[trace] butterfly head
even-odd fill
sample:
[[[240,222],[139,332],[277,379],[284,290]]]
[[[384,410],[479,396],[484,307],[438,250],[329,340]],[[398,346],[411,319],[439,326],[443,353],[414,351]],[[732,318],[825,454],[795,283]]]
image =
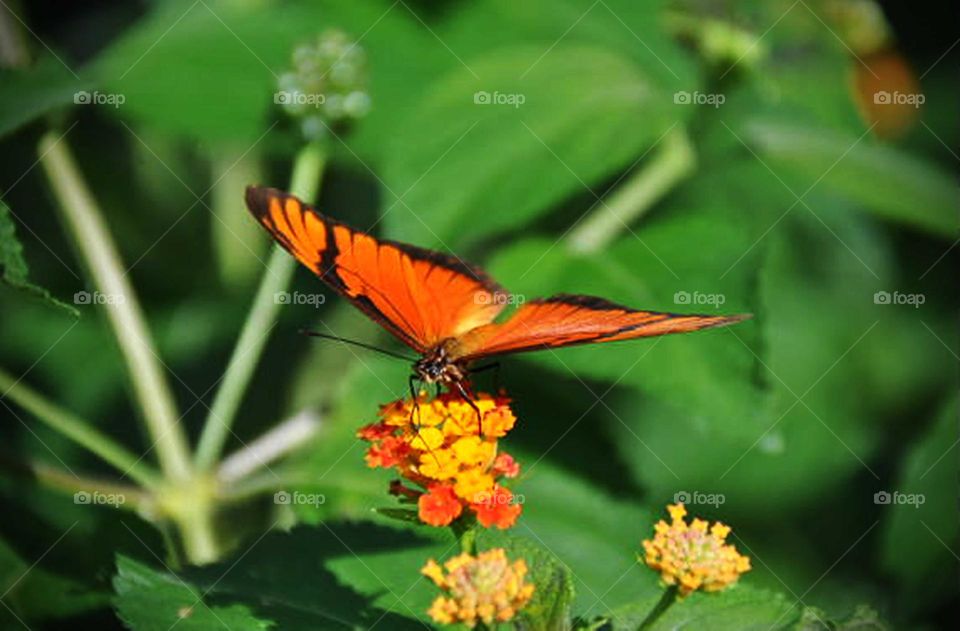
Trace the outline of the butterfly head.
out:
[[[414,364],[414,371],[418,378],[429,384],[436,383],[450,384],[462,381],[466,376],[465,368],[452,359],[443,345],[439,345],[427,353]]]

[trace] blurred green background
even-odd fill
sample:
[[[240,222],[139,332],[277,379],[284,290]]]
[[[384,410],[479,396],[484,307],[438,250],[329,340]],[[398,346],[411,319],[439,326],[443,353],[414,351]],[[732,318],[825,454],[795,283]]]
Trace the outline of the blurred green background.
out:
[[[572,612],[585,619],[657,599],[656,575],[636,564],[635,552],[676,494],[723,494],[723,505],[693,504],[691,512],[733,525],[736,543],[755,567],[728,597],[691,599],[675,611],[690,628],[822,628],[868,604],[898,629],[939,629],[957,614],[957,156],[958,57],[950,3],[799,1],[538,0],[293,2],[254,0],[66,3],[4,2],[0,88],[0,188],[33,281],[67,304],[91,285],[62,226],[37,154],[37,139],[51,128],[68,143],[103,210],[145,310],[190,435],[196,438],[259,281],[270,243],[243,209],[242,190],[250,182],[285,188],[303,130],[274,103],[273,94],[295,46],[335,27],[360,44],[366,56],[371,112],[350,126],[320,132],[331,153],[318,205],[325,213],[377,234],[455,253],[485,266],[505,287],[526,297],[579,292],[655,310],[755,314],[745,325],[693,335],[536,354],[504,361],[501,373],[520,420],[505,444],[525,470],[513,488],[527,500],[515,534],[563,561],[578,592]],[[291,291],[327,294],[325,304],[284,306],[234,428],[244,442],[304,409],[318,412],[323,427],[315,442],[273,467],[286,487],[325,494],[324,506],[277,512],[268,495],[223,516],[238,538],[235,556],[191,576],[194,588],[168,579],[160,534],[128,512],[80,505],[17,474],[26,459],[106,477],[109,469],[2,399],[0,587],[4,628],[64,628],[69,623],[121,629],[111,606],[135,629],[166,629],[161,612],[201,588],[215,608],[187,612],[179,629],[256,628],[256,620],[272,620],[282,628],[403,628],[423,613],[434,591],[415,573],[429,555],[443,555],[450,542],[373,517],[370,508],[391,505],[385,473],[366,469],[354,429],[373,420],[377,404],[406,394],[406,364],[299,336],[302,326],[392,347],[390,339],[301,269]],[[79,319],[11,286],[0,286],[0,366],[142,453],[147,448],[119,352],[99,306],[78,304]],[[78,90],[124,96],[121,105],[73,103]],[[641,202],[626,188],[646,174],[664,186]],[[920,506],[877,503],[880,492],[923,495]],[[270,526],[294,531],[258,538]],[[597,224],[611,230],[596,242]]]

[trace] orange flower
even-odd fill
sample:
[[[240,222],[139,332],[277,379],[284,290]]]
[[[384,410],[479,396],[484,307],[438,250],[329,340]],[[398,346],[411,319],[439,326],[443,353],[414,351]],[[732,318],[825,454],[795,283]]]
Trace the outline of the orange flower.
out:
[[[497,455],[492,466],[492,470],[494,474],[509,478],[514,478],[518,475],[520,470],[519,465],[512,456],[504,452]]]
[[[439,484],[431,486],[428,491],[420,496],[418,500],[418,513],[420,520],[429,525],[440,527],[450,525],[462,512],[462,505],[454,493],[450,485]]]
[[[509,490],[498,485],[490,492],[478,495],[475,502],[470,504],[470,508],[475,512],[478,523],[487,528],[495,526],[500,529],[507,529],[514,525],[522,510],[521,506]]]
[[[645,553],[644,561],[649,567],[660,572],[662,579],[667,585],[679,585],[679,595],[683,597],[698,589],[706,591],[719,591],[736,582],[740,575],[750,569],[750,559],[740,554],[733,545],[726,544],[726,538],[730,532],[730,528],[718,522],[711,526],[705,521],[695,517],[689,524],[684,521],[686,510],[682,504],[667,506],[671,517],[671,524],[661,520],[655,525],[655,538],[643,542]]]
[[[461,622],[471,629],[479,622],[489,625],[510,620],[528,603],[534,592],[534,585],[525,582],[527,567],[522,559],[510,563],[502,547],[479,553],[476,557],[465,553],[452,558],[441,566],[431,559],[420,571],[446,593],[437,597],[427,612],[437,623],[450,624]]]
[[[387,468],[393,467],[403,462],[411,450],[410,445],[399,438],[394,436],[388,436],[371,446],[365,458],[368,465],[372,468],[382,467]]]
[[[419,517],[425,523],[438,526],[448,525],[469,507],[485,527],[508,528],[514,524],[522,509],[510,492],[498,484],[498,479],[517,477],[520,467],[508,453],[498,451],[498,438],[503,437],[516,423],[507,398],[480,394],[474,403],[482,415],[483,434],[479,433],[477,410],[457,395],[446,393],[430,400],[422,393],[416,401],[400,400],[380,406],[380,422],[361,427],[356,436],[370,443],[365,459],[369,467],[395,468],[401,477],[426,491],[419,499]]]

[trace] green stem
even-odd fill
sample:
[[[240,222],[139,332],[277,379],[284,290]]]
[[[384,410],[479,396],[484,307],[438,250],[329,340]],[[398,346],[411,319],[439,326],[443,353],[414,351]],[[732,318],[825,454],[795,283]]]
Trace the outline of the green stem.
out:
[[[146,496],[140,489],[127,485],[117,484],[113,482],[80,477],[42,463],[31,463],[28,468],[37,480],[49,488],[69,494],[86,493],[88,497],[94,494],[111,495],[123,498],[122,503],[118,502],[109,506],[129,510],[137,510],[146,500]]]
[[[277,318],[279,307],[274,295],[287,289],[295,268],[295,260],[279,246],[275,246],[250,311],[230,360],[221,385],[215,397],[204,425],[196,453],[196,466],[204,472],[215,465],[231,432],[231,428],[244,393],[256,366],[269,333]],[[320,145],[315,143],[306,146],[296,158],[290,189],[293,194],[308,202],[316,197],[325,161],[325,155]]]
[[[677,601],[678,589],[677,585],[670,585],[663,593],[659,601],[639,626],[637,631],[643,631],[649,628]]]
[[[135,393],[148,430],[157,450],[161,467],[168,479],[183,480],[191,475],[188,443],[175,409],[174,400],[165,379],[135,294],[128,280],[120,258],[107,230],[101,213],[64,141],[51,131],[41,138],[39,145],[40,161],[49,179],[67,225],[97,287],[110,302],[105,311],[125,360]]]
[[[0,369],[0,390],[2,398],[9,398],[49,426],[90,451],[132,479],[146,487],[155,487],[159,482],[159,474],[133,454],[94,427],[88,422],[57,406],[38,393]]]
[[[600,200],[598,208],[568,235],[567,243],[572,250],[579,253],[590,253],[598,251],[605,247],[625,228],[641,216],[695,168],[696,156],[686,132],[681,128],[676,128],[668,132],[657,148],[654,156],[610,196],[609,200]]]
[[[458,539],[462,553],[473,555],[476,553],[476,543],[477,529],[473,520],[469,519],[460,518],[451,525],[454,534]]]

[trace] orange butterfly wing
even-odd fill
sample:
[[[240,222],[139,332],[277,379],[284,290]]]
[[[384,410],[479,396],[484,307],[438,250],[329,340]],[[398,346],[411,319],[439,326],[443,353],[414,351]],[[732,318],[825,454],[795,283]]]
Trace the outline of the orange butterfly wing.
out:
[[[491,322],[503,308],[505,292],[481,271],[452,256],[386,240],[379,240],[325,216],[293,196],[272,188],[247,187],[246,202],[250,211],[284,248],[331,287],[411,348],[422,353],[448,338],[456,338],[470,330]]]
[[[745,315],[726,316],[686,315],[634,310],[603,299],[589,296],[561,294],[547,298],[538,299],[523,305],[505,322],[482,325],[463,336],[451,354],[454,359],[471,360],[493,355],[531,351],[582,344],[608,342],[692,331],[731,324],[750,317]]]

